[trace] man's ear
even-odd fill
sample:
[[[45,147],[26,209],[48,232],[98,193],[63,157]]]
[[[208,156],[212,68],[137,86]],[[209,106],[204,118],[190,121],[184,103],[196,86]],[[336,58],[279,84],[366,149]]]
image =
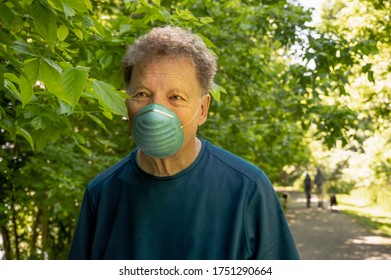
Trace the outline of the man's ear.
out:
[[[198,123],[198,126],[200,126],[204,124],[206,122],[208,115],[211,99],[211,98],[210,94],[206,94],[203,98],[200,109],[200,115]]]

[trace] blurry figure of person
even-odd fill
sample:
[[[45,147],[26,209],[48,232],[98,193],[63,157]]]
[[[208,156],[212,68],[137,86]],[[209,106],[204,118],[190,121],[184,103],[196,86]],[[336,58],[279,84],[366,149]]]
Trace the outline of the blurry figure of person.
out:
[[[306,204],[307,208],[310,208],[311,204],[311,199],[312,185],[312,181],[310,175],[307,173],[304,180],[304,190],[306,198]]]
[[[324,208],[323,197],[323,187],[325,180],[325,178],[323,174],[320,169],[321,168],[317,168],[317,171],[314,178],[314,183],[316,186],[316,190],[318,201],[318,208]]]

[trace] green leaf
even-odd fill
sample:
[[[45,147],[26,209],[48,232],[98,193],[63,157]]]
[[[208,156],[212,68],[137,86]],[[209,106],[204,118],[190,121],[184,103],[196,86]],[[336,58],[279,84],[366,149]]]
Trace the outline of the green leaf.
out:
[[[24,63],[23,71],[31,85],[34,85],[37,80],[39,65],[39,60],[35,58],[27,60]]]
[[[61,99],[73,106],[77,104],[80,97],[84,89],[88,77],[88,73],[84,69],[74,68],[67,68],[63,73],[62,78],[62,82],[64,90],[65,95]]]
[[[108,67],[112,63],[113,59],[113,54],[111,53],[104,53],[100,59],[99,58],[99,62],[102,67],[102,69],[104,69]]]
[[[20,83],[20,79],[14,74],[12,73],[4,73],[4,77],[9,81],[14,82],[12,83],[18,84]]]
[[[86,13],[89,11],[87,10],[92,10],[92,5],[90,1],[88,0],[65,0],[62,2],[78,12]]]
[[[106,127],[104,123],[98,118],[97,117],[90,114],[87,114],[88,118],[89,117],[96,123],[105,130],[105,131],[109,133],[109,132]]]
[[[2,31],[1,29],[0,31],[0,42],[4,43],[2,44],[11,45],[13,43],[9,35],[10,34],[6,34],[8,33]],[[1,14],[0,16],[1,18]]]
[[[67,115],[71,114],[73,111],[73,109],[71,105],[61,100],[59,100],[59,104],[58,113],[60,115],[66,114]]]
[[[65,25],[61,25],[57,30],[57,36],[58,40],[63,41],[66,39],[69,33],[69,30],[67,26]]]
[[[101,106],[108,109],[115,114],[123,116],[127,116],[127,110],[124,101],[126,97],[126,94],[120,92],[114,89],[111,85],[101,81],[93,81],[92,83],[95,95],[98,99]]]
[[[201,19],[200,17],[200,22],[203,24],[208,24],[213,22],[213,19],[210,17],[202,17]]]
[[[8,89],[13,94],[16,99],[20,101],[22,100],[21,97],[20,93],[16,87],[15,84],[20,84],[20,80],[15,74],[9,73],[4,73],[4,87]]]
[[[368,74],[368,80],[373,83],[375,83],[374,74],[374,72],[372,71],[368,71],[367,76]]]
[[[11,9],[6,5],[4,3],[0,3],[0,15],[3,25],[3,27],[8,29],[12,24],[15,19],[15,16]]]
[[[19,135],[23,136],[30,144],[31,147],[34,151],[34,142],[32,137],[29,132],[24,129],[20,127],[17,127],[16,133]]]
[[[81,140],[79,140],[80,136],[79,138],[80,135],[76,134],[78,135],[73,135],[73,138],[75,142],[79,149],[83,151],[83,152],[89,156],[91,156],[91,151],[87,148],[78,142]]]
[[[214,99],[216,99],[217,102],[220,102],[221,93],[226,93],[226,91],[223,87],[218,85],[214,83],[211,90],[211,95],[212,95]]]
[[[76,29],[72,29],[72,30],[79,39],[83,40],[84,36],[82,31],[80,29],[74,28]]]
[[[0,127],[4,129],[10,133],[12,138],[15,138],[16,136],[16,128],[13,122],[7,118],[3,118],[1,119],[0,120]]]
[[[216,49],[216,47],[213,43],[213,42],[203,35],[199,33],[196,34],[201,37],[205,44],[208,48]]]
[[[34,128],[36,130],[40,129],[44,129],[45,127],[44,122],[43,124],[42,118],[38,116],[31,120],[31,124]]]
[[[52,11],[43,6],[39,1],[32,1],[31,14],[34,19],[34,23],[37,30],[43,38],[45,38],[48,44],[52,46],[54,45],[57,38],[57,29],[56,18]]]
[[[51,61],[46,60],[42,60],[39,69],[39,73],[40,77],[43,81],[48,91],[54,94],[59,98],[67,102],[67,100],[64,100],[64,96],[65,96],[63,87],[62,82],[62,74],[59,70],[60,67],[53,62]],[[52,67],[55,66],[57,67]]]
[[[23,106],[23,107],[33,98],[34,94],[33,88],[37,80],[39,66],[39,62],[38,59],[34,58],[35,59],[26,60],[23,69],[23,74],[21,74],[19,86],[20,86],[21,95],[21,99]]]
[[[362,72],[365,73],[366,73],[371,70],[372,67],[372,63],[368,63],[362,67]]]
[[[32,84],[23,76],[21,76],[20,79],[20,85],[21,98],[23,106],[23,107],[31,100],[34,95],[33,88]]]
[[[65,14],[67,18],[71,18],[75,16],[75,12],[72,8],[67,5],[68,4],[63,3],[63,8],[64,14]]]
[[[111,112],[107,111],[105,111],[104,110],[103,115],[107,117],[108,119],[113,120],[113,116]]]
[[[1,90],[3,89],[5,85],[4,80],[4,68],[1,64],[0,69],[0,90]]]

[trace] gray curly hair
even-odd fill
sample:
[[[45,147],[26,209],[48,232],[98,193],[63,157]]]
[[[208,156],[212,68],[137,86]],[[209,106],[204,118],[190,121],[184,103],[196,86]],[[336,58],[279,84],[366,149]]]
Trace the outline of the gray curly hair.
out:
[[[203,41],[199,36],[194,34],[179,27],[173,26],[166,26],[164,27],[158,27],[151,29],[151,31],[138,39],[129,47],[122,61],[124,73],[124,77],[126,88],[130,84],[133,68],[136,64],[150,61],[156,58],[163,57],[169,57],[182,56],[190,58],[195,64],[197,77],[204,94],[209,93],[213,85],[213,79],[217,69],[217,57],[208,49]]]

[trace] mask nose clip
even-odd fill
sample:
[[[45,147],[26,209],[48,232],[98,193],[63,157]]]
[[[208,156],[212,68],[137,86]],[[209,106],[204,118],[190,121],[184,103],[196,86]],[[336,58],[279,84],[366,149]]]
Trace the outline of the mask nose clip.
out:
[[[152,109],[153,112],[156,112],[171,118],[175,118],[174,117],[173,115],[158,109]]]

